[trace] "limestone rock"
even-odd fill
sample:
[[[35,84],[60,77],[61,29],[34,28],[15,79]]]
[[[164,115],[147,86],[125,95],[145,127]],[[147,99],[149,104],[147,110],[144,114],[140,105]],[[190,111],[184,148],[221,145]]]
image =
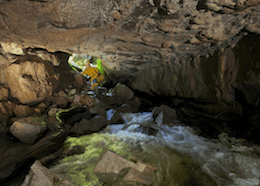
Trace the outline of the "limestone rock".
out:
[[[50,63],[43,61],[38,60],[40,59],[35,58],[31,58],[30,61],[25,57],[22,62],[18,63],[14,63],[7,68],[5,76],[7,80],[8,86],[10,90],[11,96],[18,99],[21,103],[26,104],[35,102],[39,102],[43,100],[47,97],[52,95],[52,92],[56,89],[57,85],[57,81],[54,77],[54,71],[53,67]]]
[[[135,163],[127,160],[116,154],[110,151],[107,151],[105,155],[103,157],[97,164],[94,170],[94,171],[99,178],[103,181],[108,184],[113,184],[113,182],[117,181],[121,179],[122,179],[121,185],[124,185],[126,181],[127,182],[135,182],[150,185],[152,182],[153,176],[152,178],[145,174],[144,172],[147,167],[151,167],[152,166],[148,166],[144,163],[140,162]],[[119,178],[126,174],[123,179]]]
[[[144,185],[151,185],[153,181],[152,178],[151,178],[140,171],[137,170],[133,168],[131,168],[120,183],[119,185],[125,185],[130,182],[131,183],[133,182],[140,183]]]
[[[10,130],[12,134],[24,143],[26,143],[33,144],[40,133],[44,132],[47,128],[47,117],[44,115],[40,116],[31,116],[22,118],[17,120],[11,125]]]
[[[57,174],[51,172],[50,170],[43,166],[41,164],[38,160],[36,160],[31,167],[30,170],[29,174],[26,177],[22,185],[23,186],[57,186],[70,186],[71,184],[66,180],[61,179]]]
[[[10,129],[11,133],[20,140],[24,143],[34,144],[32,143],[34,143],[36,138],[37,138],[37,135],[41,133],[42,127],[38,125],[34,125],[25,123],[22,123],[18,121],[16,121],[11,125]]]
[[[22,55],[24,54],[23,49],[23,48],[19,46],[15,43],[0,43],[2,48],[5,53],[9,53],[13,54]]]
[[[33,114],[34,112],[34,108],[30,107],[27,105],[16,105],[13,111],[16,117],[25,117]]]

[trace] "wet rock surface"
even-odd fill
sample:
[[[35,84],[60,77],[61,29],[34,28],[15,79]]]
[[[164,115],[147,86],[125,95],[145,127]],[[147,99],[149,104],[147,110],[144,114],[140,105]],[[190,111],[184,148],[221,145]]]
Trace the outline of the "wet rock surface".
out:
[[[248,121],[249,126],[236,128],[238,124],[243,123],[239,120],[244,117],[242,108],[237,106],[238,114],[231,117],[232,112],[222,113],[226,105],[212,107],[213,103],[201,102],[179,98],[173,98],[171,103],[159,105],[151,108],[144,108],[143,105],[145,101],[145,97],[138,97],[133,91],[128,94],[123,94],[118,91],[116,96],[113,89],[101,92],[99,90],[96,95],[87,95],[85,91],[80,92],[75,89],[64,89],[53,94],[51,98],[46,100],[35,106],[30,105],[30,108],[43,108],[41,115],[35,112],[32,116],[19,118],[11,114],[1,119],[1,123],[2,131],[7,134],[8,138],[3,138],[1,150],[7,149],[10,145],[8,141],[13,141],[9,152],[4,153],[3,159],[5,160],[0,166],[1,176],[1,181],[7,185],[9,184],[13,177],[16,178],[17,172],[25,167],[27,171],[36,158],[44,165],[55,166],[55,162],[60,160],[67,156],[82,155],[86,152],[83,147],[77,143],[75,147],[63,142],[71,138],[75,140],[100,133],[112,133],[117,126],[124,134],[128,132],[135,134],[141,134],[153,137],[160,137],[171,132],[175,133],[173,139],[177,142],[185,141],[185,135],[177,130],[170,130],[170,127],[177,127],[180,125],[190,125],[195,129],[198,135],[203,136],[212,137],[218,139],[228,147],[238,143],[234,137],[239,137],[248,139],[257,133],[257,113],[256,111]],[[158,181],[158,175],[154,177],[151,169],[140,170],[127,168],[120,171],[120,179],[116,184],[122,185],[135,183],[148,184],[153,183]],[[17,122],[44,127],[39,133],[37,128],[29,133],[23,132],[25,140],[37,132],[30,141],[25,141],[14,133],[13,127]],[[142,111],[149,110],[151,113],[144,117],[142,122],[135,121],[132,117],[133,110],[126,112],[120,111],[124,105],[136,106],[137,114],[142,115]],[[214,165],[210,161],[204,165],[203,170],[210,176],[220,180],[218,172],[222,169],[213,170]],[[76,179],[69,175],[69,168],[66,174],[61,165],[57,165],[57,167],[52,170],[73,184]],[[68,102],[66,107],[57,104],[55,97],[58,96],[66,98]],[[107,140],[102,140],[93,146],[98,147],[106,148]],[[85,100],[78,99],[76,107],[73,103],[74,97],[84,97]],[[86,162],[76,161],[77,166],[86,167]],[[103,155],[99,154],[95,159],[96,166]],[[13,149],[17,149],[17,153],[10,155]],[[161,132],[168,127],[170,131]],[[117,95],[121,95],[119,104]],[[129,92],[130,90],[125,84],[121,87],[127,87]],[[240,178],[242,175],[235,173]],[[67,99],[70,95],[73,99]],[[92,100],[91,104],[86,103]],[[123,101],[122,97],[127,97]],[[254,126],[253,130],[250,126]],[[29,174],[30,177],[34,175]]]

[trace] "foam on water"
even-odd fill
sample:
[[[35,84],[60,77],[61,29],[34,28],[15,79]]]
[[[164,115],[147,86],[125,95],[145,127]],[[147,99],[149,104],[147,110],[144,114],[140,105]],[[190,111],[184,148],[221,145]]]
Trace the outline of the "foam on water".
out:
[[[110,133],[118,137],[123,139],[127,142],[131,141],[135,141],[142,145],[144,150],[146,145],[152,145],[156,143],[167,146],[178,153],[190,158],[201,166],[202,171],[203,171],[214,179],[219,185],[240,186],[259,186],[260,184],[259,177],[260,179],[260,161],[257,155],[254,154],[260,153],[260,148],[256,146],[251,147],[240,144],[238,139],[232,138],[228,138],[228,140],[223,140],[208,139],[197,135],[195,131],[191,127],[185,126],[178,126],[170,127],[166,125],[161,125],[156,136],[150,136],[139,132],[135,132],[137,127],[154,124],[151,112],[147,112],[143,113],[122,114],[123,119],[125,120],[125,124],[117,125],[110,125]]]

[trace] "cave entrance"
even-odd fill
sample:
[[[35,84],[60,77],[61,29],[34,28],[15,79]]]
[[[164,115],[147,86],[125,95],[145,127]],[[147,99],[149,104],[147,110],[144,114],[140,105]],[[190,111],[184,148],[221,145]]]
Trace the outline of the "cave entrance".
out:
[[[69,64],[73,70],[78,72],[79,71],[84,71],[86,67],[85,68],[85,63],[88,61],[90,61],[90,66],[93,67],[97,67],[101,73],[103,72],[101,62],[100,64],[98,63],[102,61],[101,60],[95,56],[93,56],[85,54],[77,55],[79,54],[71,54],[68,61]],[[101,65],[101,69],[100,67]]]

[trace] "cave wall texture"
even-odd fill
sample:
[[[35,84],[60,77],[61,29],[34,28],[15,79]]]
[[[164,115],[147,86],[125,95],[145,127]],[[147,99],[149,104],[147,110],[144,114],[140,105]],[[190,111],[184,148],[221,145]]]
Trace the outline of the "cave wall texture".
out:
[[[0,82],[1,100],[5,99],[9,96],[18,99],[21,103],[38,102],[55,90],[59,81],[59,75],[53,73],[53,68],[67,62],[55,57],[55,52],[60,51],[69,53],[86,54],[101,57],[109,75],[115,79],[121,81],[127,79],[132,88],[153,95],[166,95],[200,99],[213,100],[230,103],[235,101],[237,92],[242,92],[248,104],[256,104],[259,100],[260,68],[259,57],[260,8],[260,0],[125,0],[10,0],[0,0],[0,40],[1,44],[0,53]],[[25,92],[37,86],[42,88],[36,89],[32,99],[28,101],[22,98],[29,95]],[[42,69],[42,72],[34,73],[28,71],[29,67],[33,69]],[[23,83],[22,87],[13,86],[14,83]],[[19,97],[16,91],[25,93]],[[17,74],[11,80],[11,73]],[[43,49],[40,54],[35,49]]]

